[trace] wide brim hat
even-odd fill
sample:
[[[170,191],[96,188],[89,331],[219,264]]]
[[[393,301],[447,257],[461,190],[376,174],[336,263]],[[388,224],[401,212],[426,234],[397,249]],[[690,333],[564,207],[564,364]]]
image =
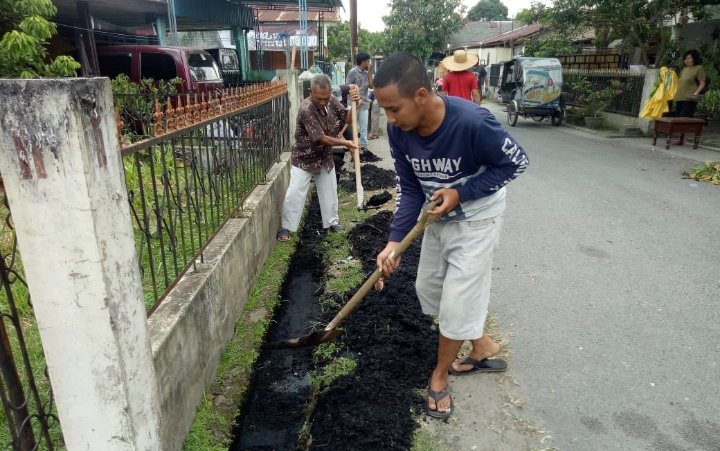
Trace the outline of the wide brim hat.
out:
[[[466,70],[478,64],[479,60],[478,56],[473,54],[469,54],[464,50],[456,50],[453,55],[447,57],[443,59],[442,63],[448,70],[453,71],[461,71]]]

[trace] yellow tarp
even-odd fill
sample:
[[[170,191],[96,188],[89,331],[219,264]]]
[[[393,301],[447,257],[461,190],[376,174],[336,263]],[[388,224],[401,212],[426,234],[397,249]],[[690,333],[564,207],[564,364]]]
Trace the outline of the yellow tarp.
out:
[[[640,118],[651,120],[662,117],[662,114],[669,111],[669,107],[668,102],[672,100],[676,93],[678,85],[678,78],[675,72],[665,67],[661,67],[658,78],[654,85],[649,98],[639,114]]]

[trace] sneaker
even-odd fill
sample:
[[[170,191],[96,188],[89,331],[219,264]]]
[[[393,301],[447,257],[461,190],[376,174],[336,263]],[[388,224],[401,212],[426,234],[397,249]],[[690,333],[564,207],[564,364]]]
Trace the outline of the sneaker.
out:
[[[360,147],[360,151],[363,152],[367,152],[369,151],[368,147],[364,146],[362,147]]]
[[[345,229],[344,227],[338,224],[333,224],[335,225],[331,225],[328,229],[330,232],[337,233],[344,233]]]

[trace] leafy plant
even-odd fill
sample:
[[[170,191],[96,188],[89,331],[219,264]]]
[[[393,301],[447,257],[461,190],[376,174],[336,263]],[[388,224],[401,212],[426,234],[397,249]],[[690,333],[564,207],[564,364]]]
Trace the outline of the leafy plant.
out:
[[[720,89],[711,89],[705,93],[701,101],[698,105],[698,110],[704,111],[708,113],[712,117],[720,117]]]
[[[50,0],[0,0],[0,47],[0,78],[33,78],[42,77],[74,76],[81,65],[70,56],[60,56],[52,60],[48,60],[47,46],[49,39],[57,33],[57,26],[48,20],[56,14],[57,10]]]
[[[580,109],[583,116],[588,117],[601,117],[601,112],[610,105],[615,98],[622,94],[621,83],[617,80],[611,80],[610,85],[603,88],[594,88],[592,82],[585,77],[581,77],[570,85],[571,90],[575,93],[575,103],[584,105]]]
[[[177,95],[177,86],[183,81],[179,77],[166,81],[162,80],[156,81],[149,78],[143,79],[140,84],[135,84],[126,74],[121,74],[111,81],[114,102],[120,113],[121,117],[125,124],[124,134],[132,136],[137,135],[151,135],[150,125],[153,121],[153,115],[155,111],[155,100],[158,100],[163,110],[167,105],[167,97]]]
[[[389,4],[391,8],[390,15],[382,17],[387,27],[385,31],[386,36],[385,55],[401,51],[407,51],[422,60],[427,59],[434,50],[445,50],[449,37],[462,27],[462,18],[465,8],[460,0],[448,0],[441,2],[434,0],[392,0]]]
[[[467,12],[467,20],[472,21],[487,21],[508,20],[508,7],[498,0],[480,0]]]
[[[574,43],[572,39],[567,35],[562,33],[555,32],[541,39],[537,38],[530,38],[525,41],[525,49],[523,55],[531,57],[554,57],[576,53],[580,51],[580,46]]]
[[[707,161],[706,163],[694,166],[689,172],[685,172],[682,174],[683,178],[696,180],[699,181],[708,181],[715,185],[720,185],[720,162],[715,162]]]

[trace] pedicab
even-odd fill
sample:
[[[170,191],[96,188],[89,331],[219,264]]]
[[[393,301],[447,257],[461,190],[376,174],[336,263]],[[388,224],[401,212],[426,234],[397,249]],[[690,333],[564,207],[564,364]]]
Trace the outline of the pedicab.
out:
[[[562,69],[560,61],[555,58],[543,58],[523,57],[519,56],[503,64],[500,85],[501,96],[508,99],[507,110],[507,120],[510,126],[515,126],[519,116],[541,122],[546,118],[550,118],[552,125],[557,126],[561,125],[565,112],[565,101],[562,92]]]

